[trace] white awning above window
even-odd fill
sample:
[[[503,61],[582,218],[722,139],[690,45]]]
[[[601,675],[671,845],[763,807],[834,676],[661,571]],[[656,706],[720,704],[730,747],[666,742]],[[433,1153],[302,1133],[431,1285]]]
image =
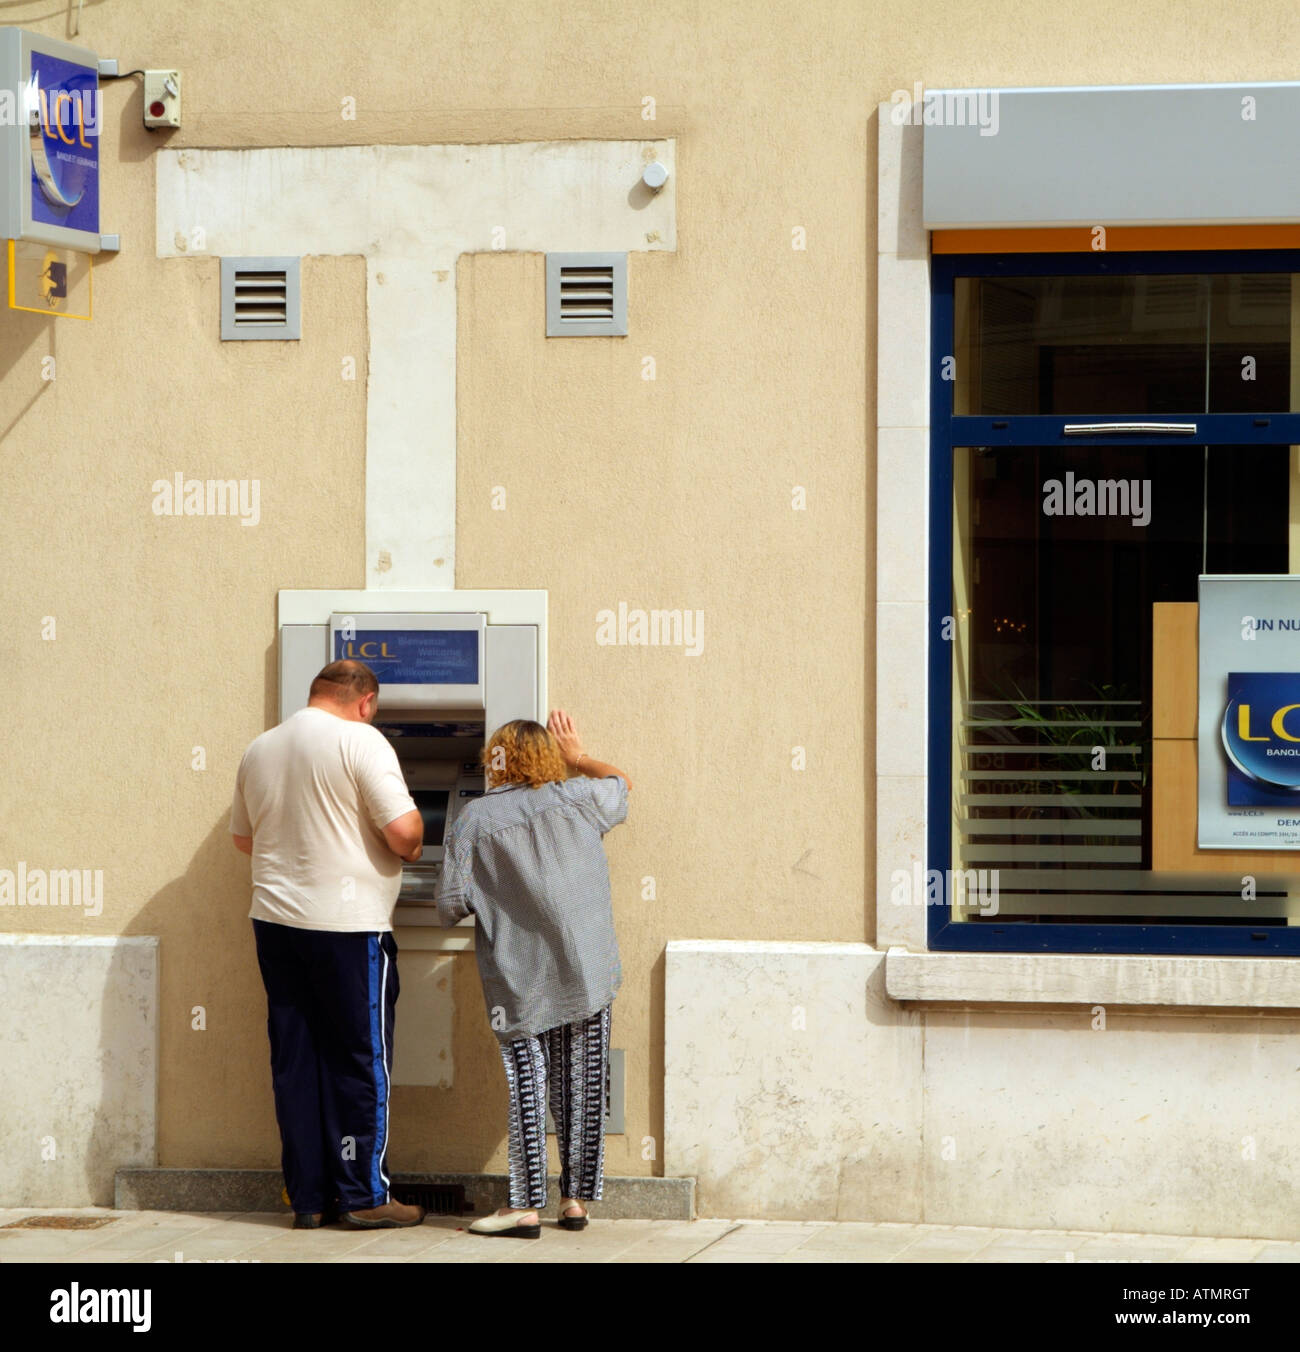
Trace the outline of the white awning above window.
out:
[[[895,122],[923,125],[923,214],[925,229],[1118,225],[1270,224],[1300,221],[1300,176],[1294,173],[1295,146],[1300,139],[1300,82],[1254,84],[924,90],[919,101],[898,91],[888,113]]]

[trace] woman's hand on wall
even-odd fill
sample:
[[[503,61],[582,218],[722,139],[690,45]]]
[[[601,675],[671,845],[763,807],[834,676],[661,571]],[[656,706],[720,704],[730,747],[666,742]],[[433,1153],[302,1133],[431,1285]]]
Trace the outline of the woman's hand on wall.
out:
[[[568,767],[587,777],[601,778],[616,776],[622,778],[630,791],[631,781],[624,772],[611,764],[593,758],[583,750],[581,740],[571,717],[564,710],[554,710],[549,716],[548,729],[555,738]]]
[[[552,711],[548,719],[548,729],[556,740],[566,763],[572,768],[583,754],[583,749],[580,736],[570,715],[563,710],[557,709]]]

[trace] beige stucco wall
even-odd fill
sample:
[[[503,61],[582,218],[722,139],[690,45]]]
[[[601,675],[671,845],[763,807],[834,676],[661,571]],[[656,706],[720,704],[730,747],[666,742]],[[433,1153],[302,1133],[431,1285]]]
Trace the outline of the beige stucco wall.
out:
[[[640,1140],[662,1138],[663,952],[669,938],[874,940],[873,766],[874,400],[875,104],[896,88],[929,85],[1271,80],[1294,74],[1300,26],[1280,0],[1229,16],[1210,3],[1106,4],[1076,11],[969,2],[902,9],[826,3],[621,5],[443,6],[137,2],[85,7],[77,40],[130,66],[168,65],[185,73],[185,127],[168,138],[140,128],[138,80],[108,86],[102,228],[122,232],[123,252],[96,268],[93,324],[0,313],[0,429],[4,442],[0,570],[13,660],[5,710],[0,866],[103,868],[107,903],[99,918],[30,910],[0,914],[3,928],[160,936],[159,1164],[272,1165],[278,1160],[260,987],[246,915],[247,864],[225,840],[230,781],[243,745],[274,720],[276,590],[364,586],[365,270],[360,258],[304,260],[301,344],[219,344],[217,260],[155,258],[153,152],[158,148],[676,137],[678,251],[631,257],[628,339],[545,342],[540,255],[472,254],[459,264],[457,586],[548,589],[551,698],[576,712],[593,746],[637,780],[632,820],[608,841],[627,983],[616,1007],[614,1044],[627,1050],[627,1137],[609,1141],[610,1173],[658,1172]],[[397,1168],[503,1168],[502,1081],[468,956],[457,958],[456,1088],[396,1094],[392,1161]],[[619,603],[705,610],[705,652],[596,646],[595,611]],[[180,470],[188,476],[261,480],[261,523],[153,516],[150,483]],[[65,18],[29,20],[22,5],[6,19],[69,38]],[[790,510],[794,485],[807,489],[807,511]],[[340,379],[342,357],[357,358],[357,380]],[[806,747],[807,770],[791,770],[792,747]],[[207,1031],[191,1030],[193,1006],[205,1006]],[[507,511],[490,509],[495,485],[507,489]]]

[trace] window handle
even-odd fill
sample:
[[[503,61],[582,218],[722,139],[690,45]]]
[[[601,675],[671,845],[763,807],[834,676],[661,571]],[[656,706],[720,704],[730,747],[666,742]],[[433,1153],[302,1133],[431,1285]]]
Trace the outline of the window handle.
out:
[[[1127,433],[1193,435],[1198,431],[1196,423],[1146,422],[1108,422],[1098,423],[1064,424],[1063,435],[1076,435],[1089,436]]]

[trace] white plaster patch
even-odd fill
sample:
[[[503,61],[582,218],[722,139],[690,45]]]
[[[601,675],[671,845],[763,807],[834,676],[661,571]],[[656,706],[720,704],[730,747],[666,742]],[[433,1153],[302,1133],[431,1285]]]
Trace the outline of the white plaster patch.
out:
[[[385,588],[454,587],[456,258],[464,251],[675,251],[675,141],[658,141],[575,141],[494,145],[369,146],[162,151],[157,154],[156,252],[159,258],[194,256],[200,239],[200,256],[366,256],[369,372],[366,457],[366,585]],[[668,183],[655,195],[639,182],[648,149],[669,171]],[[544,304],[540,296],[520,298],[544,323]],[[310,340],[308,297],[303,334]]]

